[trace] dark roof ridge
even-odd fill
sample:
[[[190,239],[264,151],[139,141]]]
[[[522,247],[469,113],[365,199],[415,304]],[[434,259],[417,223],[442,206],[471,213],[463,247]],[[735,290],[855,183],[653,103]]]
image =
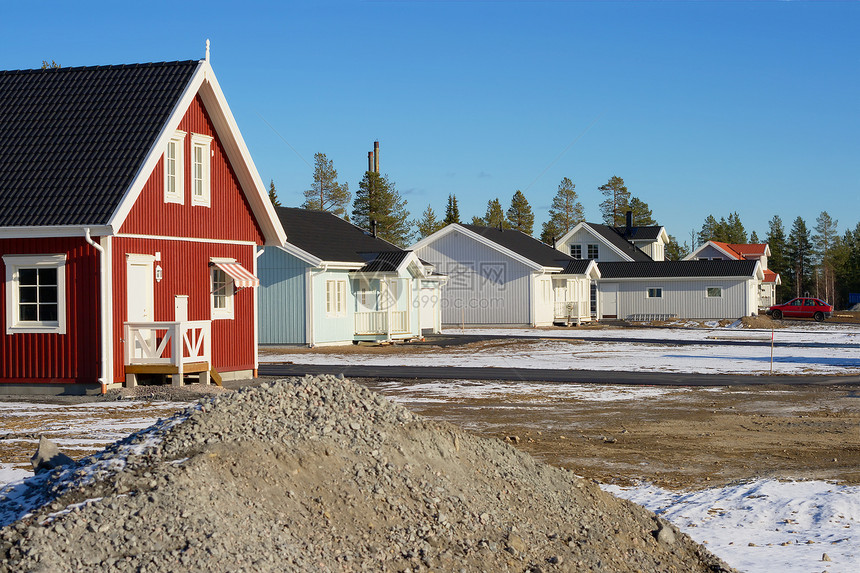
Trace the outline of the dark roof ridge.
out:
[[[95,66],[79,66],[52,68],[40,68],[9,70],[0,70],[0,75],[9,75],[37,73],[61,73],[73,71],[91,71],[113,69],[143,68],[150,67],[165,67],[171,65],[186,65],[192,63],[198,63],[202,60],[195,60],[182,60],[140,63],[97,65]]]

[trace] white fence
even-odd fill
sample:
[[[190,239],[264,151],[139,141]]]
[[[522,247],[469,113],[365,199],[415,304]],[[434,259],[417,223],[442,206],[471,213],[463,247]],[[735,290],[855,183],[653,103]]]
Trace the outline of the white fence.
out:
[[[184,322],[141,322],[124,324],[125,358],[124,365],[172,365],[177,367],[181,376],[184,364],[204,362],[211,364],[211,321],[186,321]]]
[[[563,320],[571,322],[583,321],[587,321],[591,319],[589,303],[576,301],[558,301],[554,303],[554,320],[558,321]]]
[[[355,335],[378,335],[401,334],[409,333],[409,320],[408,311],[374,311],[370,312],[359,312],[355,313]]]

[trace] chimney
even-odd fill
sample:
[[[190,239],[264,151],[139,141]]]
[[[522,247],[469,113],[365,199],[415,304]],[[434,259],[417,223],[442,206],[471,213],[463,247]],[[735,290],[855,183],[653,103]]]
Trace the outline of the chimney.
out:
[[[368,152],[368,167],[367,171],[373,171],[373,152],[371,151],[372,152]]]
[[[631,234],[633,225],[633,220],[632,211],[628,210],[626,213],[626,226],[625,235],[629,236]]]
[[[379,173],[379,141],[374,141],[374,149],[373,153],[374,161],[374,168],[373,170],[377,173]]]
[[[371,233],[374,238],[377,237],[377,222],[375,219],[371,219],[370,223],[371,229]]]
[[[553,248],[556,248],[556,237],[554,236],[552,236],[551,240],[551,244]]]

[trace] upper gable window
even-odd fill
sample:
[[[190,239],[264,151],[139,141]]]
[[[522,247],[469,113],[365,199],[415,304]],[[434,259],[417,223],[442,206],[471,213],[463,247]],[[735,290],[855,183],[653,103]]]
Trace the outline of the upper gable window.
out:
[[[210,149],[212,138],[208,136],[200,134],[192,134],[191,139],[191,201],[192,205],[210,206]]]
[[[63,253],[55,255],[6,255],[2,256],[6,269],[6,333],[51,333],[66,334],[65,305],[65,271],[66,257]]]
[[[570,256],[576,259],[582,259],[582,246],[579,244],[571,244],[570,247]]]
[[[164,203],[184,204],[184,144],[185,132],[178,130],[168,143],[164,158]]]
[[[597,244],[587,244],[587,258],[591,260],[597,260],[599,251]]]

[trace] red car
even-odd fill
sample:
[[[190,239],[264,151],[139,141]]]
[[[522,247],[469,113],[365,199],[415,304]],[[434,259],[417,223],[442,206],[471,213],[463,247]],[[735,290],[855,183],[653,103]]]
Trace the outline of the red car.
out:
[[[775,319],[790,318],[812,318],[817,321],[821,321],[826,318],[830,318],[834,307],[819,299],[807,297],[798,297],[779,305],[771,306],[766,313],[770,315]]]

